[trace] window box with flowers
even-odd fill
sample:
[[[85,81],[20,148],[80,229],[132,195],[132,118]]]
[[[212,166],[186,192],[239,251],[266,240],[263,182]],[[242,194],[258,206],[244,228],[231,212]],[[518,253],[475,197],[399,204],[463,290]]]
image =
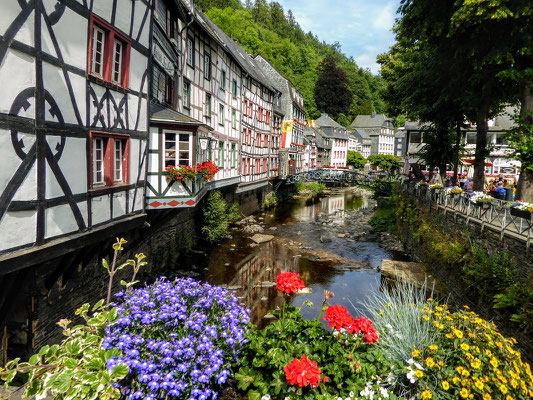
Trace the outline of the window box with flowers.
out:
[[[211,161],[207,161],[202,164],[198,164],[195,166],[190,166],[186,165],[177,167],[171,165],[164,171],[167,176],[167,180],[178,182],[186,182],[195,181],[200,179],[204,179],[208,181],[212,180],[215,174],[220,170],[218,166]]]
[[[477,207],[485,209],[488,209],[492,203],[494,199],[493,197],[483,193],[484,192],[473,192],[470,196],[470,201]]]
[[[451,197],[456,200],[461,196],[462,192],[463,192],[461,188],[457,186],[453,186],[446,189],[446,196]]]
[[[522,201],[517,201],[510,206],[510,211],[511,215],[529,220],[533,219],[531,218],[533,211],[533,203],[524,202]]]

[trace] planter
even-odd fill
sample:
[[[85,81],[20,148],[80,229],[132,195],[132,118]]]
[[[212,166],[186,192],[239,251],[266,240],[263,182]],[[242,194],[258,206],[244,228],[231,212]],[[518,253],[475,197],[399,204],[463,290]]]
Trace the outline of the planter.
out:
[[[452,193],[452,196],[454,200],[456,200],[460,198],[461,194],[459,193]]]
[[[432,191],[436,194],[440,194],[442,190],[443,189],[435,189]]]
[[[423,187],[419,187],[418,192],[419,195],[422,196],[426,196],[427,190],[427,186],[421,186]]]
[[[474,203],[475,206],[479,208],[488,209],[492,203],[484,202],[480,203]]]
[[[525,210],[522,210],[514,208],[510,208],[510,211],[511,215],[522,218],[530,220],[532,215],[529,211]]]

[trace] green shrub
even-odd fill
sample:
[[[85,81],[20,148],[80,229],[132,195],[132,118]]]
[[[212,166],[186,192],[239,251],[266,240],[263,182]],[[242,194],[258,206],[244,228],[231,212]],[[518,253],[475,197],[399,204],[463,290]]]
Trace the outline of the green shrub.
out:
[[[295,184],[295,188],[299,196],[300,195],[316,196],[320,194],[326,189],[326,184],[324,183],[310,182],[306,183],[297,183]]]
[[[368,222],[369,225],[372,226],[375,232],[390,232],[394,231],[396,223],[396,219],[394,207],[394,200],[390,199],[383,199],[378,202],[378,208],[375,213],[372,217]]]
[[[219,191],[212,191],[209,195],[203,210],[204,224],[202,227],[202,231],[205,236],[205,240],[209,243],[216,243],[223,239],[227,235],[228,225],[227,206],[225,201]]]
[[[228,208],[227,213],[228,224],[233,224],[238,221],[242,219],[242,215],[239,211],[239,205],[236,203],[234,203]]]
[[[267,210],[277,205],[279,201],[275,191],[268,193],[265,197],[265,198],[260,207],[263,210]]]

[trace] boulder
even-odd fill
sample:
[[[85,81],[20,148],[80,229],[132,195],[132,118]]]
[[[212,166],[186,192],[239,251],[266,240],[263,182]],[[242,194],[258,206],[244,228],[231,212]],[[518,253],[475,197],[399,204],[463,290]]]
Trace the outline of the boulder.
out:
[[[249,238],[254,242],[258,244],[268,242],[274,239],[274,235],[256,234]]]
[[[320,235],[320,239],[319,239],[321,243],[325,243],[332,242],[332,239],[328,237],[322,235],[321,237]]]

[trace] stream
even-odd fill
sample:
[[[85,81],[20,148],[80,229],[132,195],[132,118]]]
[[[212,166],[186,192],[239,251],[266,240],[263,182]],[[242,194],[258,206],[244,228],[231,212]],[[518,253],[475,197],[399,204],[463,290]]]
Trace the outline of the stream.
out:
[[[386,249],[380,245],[379,235],[374,233],[367,222],[373,213],[376,205],[370,194],[359,189],[348,188],[328,191],[326,195],[311,199],[293,199],[279,205],[274,209],[245,218],[238,226],[230,229],[231,238],[226,240],[216,247],[194,250],[181,265],[189,265],[202,273],[194,277],[229,289],[241,300],[242,304],[251,309],[252,322],[260,327],[265,326],[272,317],[268,310],[279,309],[283,302],[282,294],[277,292],[275,285],[277,273],[287,271],[300,273],[306,285],[304,293],[291,296],[292,305],[301,306],[307,299],[314,303],[313,307],[302,307],[302,316],[309,319],[317,317],[322,303],[325,289],[334,292],[333,304],[343,304],[354,316],[365,312],[360,302],[370,293],[379,291],[381,280],[379,268],[383,259],[406,261],[406,256],[398,251]],[[249,239],[255,233],[273,235],[275,239],[258,245]],[[175,271],[180,275],[187,275],[187,271]]]

